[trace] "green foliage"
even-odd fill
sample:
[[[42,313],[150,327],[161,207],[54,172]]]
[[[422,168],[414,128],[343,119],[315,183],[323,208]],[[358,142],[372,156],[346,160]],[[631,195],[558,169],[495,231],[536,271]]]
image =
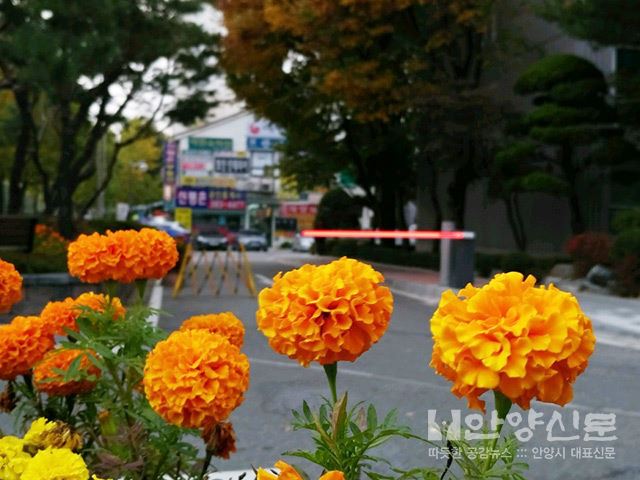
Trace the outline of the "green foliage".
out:
[[[616,69],[615,77],[616,101],[620,117],[629,125],[637,126],[640,122],[640,69],[639,58],[640,34],[638,34],[640,23],[637,4],[634,0],[583,0],[579,1],[545,0],[539,7],[539,11],[545,18],[558,24],[560,28],[569,35],[602,46],[616,47]]]
[[[505,201],[508,218],[518,245],[524,250],[525,241],[522,217],[519,212],[517,195],[521,192],[542,192],[567,197],[571,214],[571,226],[574,233],[581,233],[586,227],[579,184],[582,176],[587,170],[595,171],[605,165],[628,170],[631,163],[630,150],[634,150],[624,137],[624,131],[617,122],[617,113],[607,102],[606,96],[608,88],[604,75],[594,64],[585,59],[569,54],[558,54],[545,57],[531,65],[519,78],[513,90],[520,95],[533,95],[533,108],[522,116],[513,132],[514,137],[501,148],[496,156],[496,164],[491,171],[490,194]]]
[[[602,120],[602,108],[598,109],[594,108],[581,108],[566,106],[554,103],[546,103],[531,111],[525,116],[524,121],[529,125],[561,127],[570,124],[592,123],[597,122]]]
[[[343,471],[346,480],[360,480],[364,474],[376,480],[375,469],[389,462],[372,451],[395,438],[416,438],[407,427],[398,426],[395,411],[388,413],[383,419],[379,418],[374,405],[365,406],[360,404],[348,408],[348,397],[345,393],[336,403],[326,400],[322,403],[317,413],[312,411],[305,400],[301,412],[293,411],[294,420],[293,425],[294,429],[311,431],[315,447],[315,451],[294,451],[286,454],[303,458],[322,467],[327,471],[334,470]]]
[[[90,220],[80,225],[81,233],[90,234],[96,232],[104,235],[108,230],[114,231],[121,230],[139,230],[145,226],[135,221],[121,221],[110,219],[93,219],[95,220]]]
[[[625,296],[632,296],[637,297],[640,293],[640,228],[631,228],[622,231],[616,238],[611,251],[611,255],[614,260],[614,269],[616,276],[617,289],[619,293]]]
[[[585,106],[599,103],[599,97],[604,93],[602,90],[603,78],[588,78],[578,80],[573,82],[561,83],[555,85],[548,90],[548,99],[552,102],[564,105]]]
[[[66,253],[60,254],[52,254],[32,252],[30,253],[8,251],[0,253],[0,258],[13,264],[21,274],[55,273],[62,272],[66,272],[67,268],[67,258]]]
[[[539,281],[544,278],[555,264],[569,262],[569,257],[563,256],[535,257],[521,252],[515,252],[504,254],[493,254],[478,252],[475,257],[475,261],[476,269],[479,275],[485,278],[489,278],[494,271],[519,271],[524,274],[533,274]]]
[[[621,232],[615,239],[611,252],[613,259],[620,260],[629,255],[640,256],[640,228],[631,228]]]
[[[90,392],[69,397],[47,397],[35,393],[29,376],[13,383],[19,394],[19,402],[15,411],[22,425],[39,416],[45,416],[50,420],[63,420],[83,436],[84,447],[81,453],[92,471],[104,476],[129,480],[150,479],[154,480],[169,475],[187,479],[199,478],[199,466],[196,460],[197,448],[187,438],[198,433],[168,424],[152,410],[141,388],[145,358],[156,343],[166,337],[166,333],[148,322],[149,315],[158,313],[139,303],[128,308],[125,317],[114,321],[114,313],[111,307],[102,313],[83,307],[77,322],[78,332],[67,330],[68,340],[61,343],[62,348],[83,349],[91,363],[100,370],[102,375],[89,377],[80,367],[79,357],[64,374],[64,380],[71,381],[87,379],[96,381],[95,388]]]
[[[517,80],[514,88],[515,92],[521,95],[544,93],[562,84],[571,84],[575,82],[590,82],[588,83],[580,83],[574,87],[579,87],[591,86],[591,93],[602,96],[606,94],[607,86],[604,76],[600,70],[588,60],[569,54],[555,54],[543,58],[526,69]]]
[[[535,263],[534,259],[528,254],[521,252],[513,252],[502,257],[500,263],[501,270],[505,272],[515,271],[523,273],[525,276],[532,273],[534,269]]]
[[[511,434],[495,442],[491,439],[484,439],[473,441],[462,439],[451,439],[446,442],[446,448],[451,454],[452,464],[447,471],[447,475],[441,478],[462,478],[472,480],[496,479],[505,480],[526,480],[524,474],[528,468],[527,464],[518,460],[517,456],[519,445],[515,435]],[[445,427],[443,434],[445,437],[447,432]],[[485,428],[485,434],[489,432]],[[483,460],[484,456],[488,460]]]
[[[127,120],[124,113],[134,102],[147,102],[152,91],[157,97],[151,111],[187,122],[202,117],[214,102],[210,78],[219,71],[215,61],[218,37],[191,20],[208,5],[204,0],[127,0],[63,1],[27,0],[0,3],[0,16],[3,26],[0,36],[0,56],[4,61],[3,76],[15,96],[22,95],[19,105],[21,127],[28,126],[20,147],[32,153],[25,160],[34,164],[36,176],[40,181],[47,210],[58,215],[60,232],[69,238],[75,233],[73,227],[74,201],[79,201],[75,194],[82,184],[94,176],[96,169],[94,158],[102,139],[109,137],[110,129],[118,125],[126,133]],[[135,135],[125,135],[112,144],[104,163],[108,181],[122,149],[134,142],[137,134],[143,136],[149,132],[153,119],[142,124]],[[83,215],[97,196],[89,194],[76,209]]]
[[[324,194],[318,206],[318,211],[315,220],[314,228],[335,229],[350,229],[359,228],[359,217],[361,212],[362,206],[356,198],[349,196],[343,189],[333,189]]]
[[[393,248],[374,245],[370,243],[365,243],[353,240],[336,240],[328,243],[328,254],[337,257],[346,256],[363,260],[368,261],[384,263],[395,265],[403,265],[438,270],[440,259],[439,254],[429,252],[417,252],[399,248]]]
[[[612,221],[612,228],[615,233],[620,233],[632,229],[640,229],[640,209],[629,209],[617,213],[614,217]]]
[[[523,176],[517,180],[519,188],[523,191],[534,192],[543,192],[557,195],[566,194],[569,188],[569,186],[566,181],[553,175],[540,171],[534,171]]]
[[[539,12],[547,19],[558,23],[569,35],[604,45],[623,46],[640,44],[640,33],[636,27],[640,24],[640,14],[636,0],[583,0],[577,1],[555,0],[545,0],[539,8]]]

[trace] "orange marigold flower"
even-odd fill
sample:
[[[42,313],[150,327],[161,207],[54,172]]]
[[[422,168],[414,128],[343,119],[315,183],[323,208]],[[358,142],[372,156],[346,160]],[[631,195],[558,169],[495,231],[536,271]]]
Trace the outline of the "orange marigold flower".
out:
[[[261,468],[258,469],[257,476],[257,480],[303,480],[303,477],[292,466],[281,460],[280,460],[273,465],[279,472],[276,474]],[[344,480],[344,474],[340,471],[328,471],[318,478],[321,480]]]
[[[177,262],[178,254],[175,241],[166,233],[153,229],[144,228],[140,231],[130,230],[109,231],[104,235],[95,234],[89,235],[80,235],[77,240],[71,243],[68,250],[68,266],[70,274],[88,283],[98,283],[111,280],[123,283],[129,283],[141,279],[156,279],[164,277]]]
[[[62,301],[49,302],[41,312],[40,317],[53,334],[63,335],[66,333],[65,328],[77,331],[78,329],[76,321],[82,313],[82,307],[87,307],[99,312],[104,312],[106,308],[112,308],[114,319],[120,318],[125,315],[125,310],[120,300],[116,297],[111,299],[103,294],[98,294],[91,292],[81,294],[76,300],[69,297]]]
[[[380,339],[387,329],[393,308],[393,298],[389,288],[380,285],[384,277],[369,265],[344,257],[325,265],[317,266],[309,265],[275,276],[273,286],[260,291],[257,318],[258,329],[267,337],[272,348],[277,352],[288,356],[305,366],[314,361],[324,365],[342,361],[354,361]]]
[[[456,294],[449,290],[443,294],[439,306],[431,320],[431,330],[434,342],[431,365],[438,373],[453,382],[452,392],[459,397],[467,397],[470,408],[484,409],[484,402],[478,398],[487,390],[497,390],[524,409],[529,408],[531,399],[563,405],[571,401],[573,394],[572,384],[585,369],[596,344],[590,319],[583,313],[575,297],[554,287],[535,287],[536,279],[529,275],[525,280],[521,273],[512,272],[497,275],[482,289],[469,285]]]
[[[185,330],[202,329],[207,330],[212,333],[217,333],[227,338],[231,344],[236,345],[239,349],[243,345],[245,330],[242,322],[231,312],[224,312],[216,314],[210,314],[193,316],[184,321],[179,330]]]
[[[95,386],[95,381],[87,378],[90,375],[98,378],[101,374],[101,370],[92,363],[88,355],[96,356],[95,352],[87,351],[79,349],[56,349],[47,353],[41,362],[36,365],[33,370],[33,377],[34,385],[38,390],[51,396],[65,396],[76,394],[86,393],[92,390]],[[67,371],[71,365],[80,356],[79,370],[82,372],[82,379],[65,381],[64,374],[58,371]]]
[[[0,259],[0,313],[5,313],[9,311],[13,305],[22,299],[22,278],[18,271],[16,270],[14,265]]]
[[[47,352],[54,347],[54,338],[39,317],[31,316],[16,316],[10,324],[0,325],[0,380],[13,380],[19,375],[27,374],[34,365],[42,359]]]
[[[188,428],[197,428],[225,420],[244,399],[244,395],[249,383],[249,363],[247,357],[243,354],[223,336],[202,330],[186,330],[173,332],[166,340],[159,342],[148,356],[144,370],[144,390],[152,408],[168,422]]]

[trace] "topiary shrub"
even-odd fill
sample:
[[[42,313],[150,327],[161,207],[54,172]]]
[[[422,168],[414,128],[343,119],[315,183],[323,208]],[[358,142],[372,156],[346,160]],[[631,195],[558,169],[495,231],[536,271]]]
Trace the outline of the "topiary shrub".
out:
[[[636,228],[640,228],[640,209],[631,209],[622,211],[616,214],[613,219],[611,225],[614,232],[619,233],[628,230]]]
[[[335,189],[326,192],[319,203],[316,217],[314,223],[314,227],[318,229],[360,229],[359,218],[363,206],[355,199],[349,196],[346,192],[341,189]],[[328,242],[322,238],[317,238],[315,244],[317,253],[321,255],[329,253]]]
[[[638,296],[640,293],[640,228],[633,228],[623,231],[616,239],[612,248],[612,256],[614,260],[614,270],[616,275],[617,289],[621,295],[630,296]]]
[[[523,273],[525,276],[532,274],[539,278],[540,276],[535,266],[535,262],[534,258],[527,254],[522,252],[513,252],[502,257],[500,267],[505,272],[515,271]]]
[[[565,246],[566,252],[571,256],[574,267],[574,274],[576,278],[583,278],[595,264],[609,264],[612,245],[612,239],[610,235],[600,232],[586,232],[574,236],[569,239]]]

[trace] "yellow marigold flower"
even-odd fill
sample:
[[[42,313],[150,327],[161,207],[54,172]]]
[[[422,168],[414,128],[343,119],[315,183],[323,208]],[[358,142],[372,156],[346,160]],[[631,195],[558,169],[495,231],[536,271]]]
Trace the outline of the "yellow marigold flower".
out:
[[[275,463],[275,468],[279,470],[278,475],[259,467],[257,474],[257,480],[303,480],[303,478],[292,466],[281,460]],[[319,480],[344,480],[344,476],[343,472],[337,471],[329,471],[319,477]]]
[[[83,445],[82,439],[80,435],[71,429],[71,427],[62,421],[50,421],[43,417],[41,417],[33,421],[24,438],[24,442],[25,446],[37,450],[47,448],[63,448],[77,451],[81,449]]]
[[[583,372],[594,349],[595,339],[590,320],[582,311],[575,297],[554,287],[535,287],[536,280],[531,275],[525,279],[521,273],[511,272],[497,275],[481,289],[468,284],[457,296],[449,290],[443,294],[438,308],[431,320],[431,330],[434,342],[431,365],[441,375],[453,382],[452,392],[458,397],[467,396],[470,408],[484,409],[484,402],[478,398],[487,390],[497,390],[526,410],[532,399],[563,405],[569,402],[573,395],[572,385],[579,374]]]
[[[20,480],[27,463],[31,458],[29,454],[24,451],[24,440],[11,436],[0,437],[0,478],[4,480]]]
[[[111,280],[123,283],[130,283],[139,279],[155,279],[164,277],[177,262],[178,254],[175,241],[166,233],[153,229],[144,228],[140,231],[130,230],[122,230],[101,235],[95,233],[91,235],[80,235],[77,240],[71,243],[68,250],[68,266],[70,274],[88,283],[98,283]]]
[[[173,332],[166,340],[159,342],[147,357],[144,373],[144,390],[151,406],[157,413],[170,423],[189,428],[199,428],[211,423],[220,422],[226,419],[234,409],[242,403],[249,381],[249,363],[247,357],[243,354],[223,336],[202,330],[187,330]]]
[[[33,366],[42,359],[47,352],[54,347],[54,338],[39,317],[31,316],[16,316],[10,324],[0,325],[0,380],[14,380],[16,376],[28,373]]]
[[[86,393],[92,390],[95,386],[95,382],[86,378],[66,381],[64,379],[64,374],[57,371],[67,371],[78,357],[81,357],[79,367],[84,377],[91,375],[98,378],[101,374],[101,370],[92,363],[88,356],[89,354],[95,357],[96,353],[78,349],[56,349],[47,353],[41,362],[36,365],[33,370],[33,381],[36,389],[50,396],[65,396]]]
[[[0,259],[0,313],[5,313],[9,311],[14,304],[19,302],[22,298],[22,278],[13,264]]]
[[[184,321],[179,330],[185,330],[202,329],[207,330],[212,333],[217,333],[227,338],[231,344],[236,345],[239,349],[243,345],[245,330],[242,322],[231,312],[224,312],[216,314],[210,314],[193,316]]]
[[[75,299],[69,297],[62,301],[49,302],[41,312],[40,317],[53,334],[62,335],[66,334],[65,328],[77,331],[78,329],[76,321],[82,314],[82,307],[87,307],[98,312],[103,312],[108,308],[112,309],[114,319],[121,318],[125,313],[125,309],[120,301],[117,297],[111,298],[102,294],[98,294],[91,292],[87,292],[82,294]]]
[[[21,480],[89,480],[89,472],[85,463],[81,456],[65,448],[47,448],[38,452],[34,457],[30,459],[22,475]]]
[[[272,348],[277,352],[296,360],[305,366],[314,361],[324,365],[342,361],[354,361],[380,339],[387,329],[393,308],[393,298],[389,288],[379,285],[385,278],[369,265],[344,257],[325,265],[317,266],[309,265],[275,276],[273,286],[260,291],[257,318],[258,329],[267,337]]]

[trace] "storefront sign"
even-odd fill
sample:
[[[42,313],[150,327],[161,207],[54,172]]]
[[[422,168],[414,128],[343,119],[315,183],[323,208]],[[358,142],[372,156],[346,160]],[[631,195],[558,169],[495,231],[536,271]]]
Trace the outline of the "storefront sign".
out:
[[[250,151],[271,151],[275,149],[275,147],[285,142],[283,138],[259,137],[247,137],[247,149]]]
[[[188,137],[188,145],[190,150],[226,151],[233,151],[233,140],[230,138],[222,138],[200,137]]]
[[[214,169],[215,173],[226,174],[249,174],[249,159],[245,157],[223,156],[216,156],[214,162]]]
[[[192,209],[188,208],[175,208],[174,213],[174,217],[176,222],[177,222],[186,229],[190,231],[192,230]]]

